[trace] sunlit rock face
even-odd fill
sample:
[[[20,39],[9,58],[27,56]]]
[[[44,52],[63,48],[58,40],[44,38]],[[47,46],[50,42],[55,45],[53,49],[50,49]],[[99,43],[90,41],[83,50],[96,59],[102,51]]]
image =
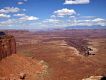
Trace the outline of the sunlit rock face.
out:
[[[10,35],[5,34],[4,32],[0,32],[0,60],[12,54],[15,54],[16,52],[16,43],[14,37]]]
[[[102,76],[90,76],[89,78],[81,79],[84,80],[106,80],[106,77]]]

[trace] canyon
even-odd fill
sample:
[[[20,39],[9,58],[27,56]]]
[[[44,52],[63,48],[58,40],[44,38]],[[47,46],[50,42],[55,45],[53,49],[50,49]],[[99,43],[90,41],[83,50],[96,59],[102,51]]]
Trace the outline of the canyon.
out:
[[[21,73],[26,75],[25,80],[71,80],[83,80],[96,78],[100,79],[100,77],[105,76],[106,76],[106,64],[105,60],[106,54],[105,55],[106,49],[106,30],[64,30],[44,31],[35,31],[17,30],[4,30],[5,33],[9,35],[13,35],[15,39],[16,43],[16,51],[15,55],[14,53],[8,57],[3,58],[0,62],[0,74],[1,78],[8,76],[9,79],[11,76],[16,77],[16,80],[18,79]],[[87,52],[86,54],[86,52],[89,48],[89,53]],[[9,66],[9,69],[6,67]]]
[[[41,61],[35,60],[37,59],[32,60],[32,58],[28,58],[24,56],[17,54],[15,53],[17,53],[16,50],[16,42],[14,36],[9,35],[4,33],[5,32],[0,32],[0,80],[40,80],[42,79],[44,75],[46,75],[47,70],[48,66],[46,65],[44,61],[43,62]]]

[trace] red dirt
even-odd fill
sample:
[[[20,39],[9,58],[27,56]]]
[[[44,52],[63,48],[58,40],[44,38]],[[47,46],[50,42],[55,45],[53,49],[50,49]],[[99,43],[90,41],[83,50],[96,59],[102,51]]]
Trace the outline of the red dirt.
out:
[[[25,80],[38,80],[41,78],[38,76],[44,74],[43,70],[44,70],[43,66],[45,65],[39,63],[41,62],[35,59],[34,60],[30,58],[27,58],[21,55],[13,54],[13,55],[6,58],[1,61],[0,62],[0,80],[3,80],[3,78],[6,78],[6,80],[11,79],[13,80],[14,79],[18,80],[19,78],[19,74],[23,74],[22,73],[26,74]]]
[[[15,36],[17,43],[17,48],[18,54],[20,54],[28,57],[29,56],[33,58],[34,59],[40,60],[44,60],[48,66],[48,78],[43,79],[46,80],[81,80],[84,78],[86,78],[92,76],[92,75],[97,76],[106,75],[106,53],[105,55],[106,49],[106,30],[64,30],[59,30],[59,31],[37,32],[19,31],[11,31],[7,32]],[[95,55],[91,55],[86,57],[81,55],[76,55],[75,50],[74,50],[68,47],[74,47],[70,44],[71,45],[67,44],[67,39],[70,43],[71,42],[71,39],[75,41],[77,45],[78,44],[81,44],[74,48],[79,49],[77,48],[82,49],[81,45],[87,46],[91,46],[98,50],[95,53]],[[88,45],[84,44],[83,41],[85,41],[92,42]],[[79,41],[82,40],[82,42]],[[11,68],[13,66],[12,64]],[[63,43],[65,42],[66,44]],[[70,40],[68,40],[69,38]],[[32,80],[31,78],[30,80]]]

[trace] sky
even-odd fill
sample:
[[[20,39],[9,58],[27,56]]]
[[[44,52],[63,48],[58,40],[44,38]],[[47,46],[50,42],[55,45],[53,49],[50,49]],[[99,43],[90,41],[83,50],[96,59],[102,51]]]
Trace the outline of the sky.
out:
[[[0,29],[44,29],[55,28],[74,27],[74,26],[80,29],[81,26],[86,29],[87,28],[89,27],[93,29],[93,28],[97,28],[99,29],[101,28],[106,29],[106,0],[0,0]]]

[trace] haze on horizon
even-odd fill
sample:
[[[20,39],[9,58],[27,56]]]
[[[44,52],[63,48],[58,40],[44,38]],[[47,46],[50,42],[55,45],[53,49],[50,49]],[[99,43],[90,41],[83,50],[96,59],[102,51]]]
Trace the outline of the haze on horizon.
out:
[[[58,28],[62,28],[69,27],[73,29],[75,28],[80,29],[85,29],[89,28],[93,29],[97,28],[98,29],[106,29],[106,11],[105,9],[106,5],[106,0],[0,0],[0,29],[45,29]]]

